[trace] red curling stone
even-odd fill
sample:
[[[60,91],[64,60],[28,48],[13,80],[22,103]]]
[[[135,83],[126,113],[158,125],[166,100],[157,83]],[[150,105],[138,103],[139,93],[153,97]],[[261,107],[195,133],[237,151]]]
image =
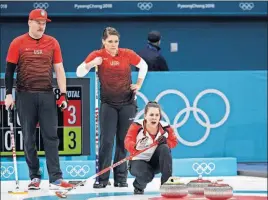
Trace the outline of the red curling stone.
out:
[[[198,179],[190,181],[187,185],[188,191],[189,194],[194,195],[204,195],[204,188],[211,184],[212,182],[210,180],[206,180],[202,179],[201,175]]]
[[[188,195],[188,192],[186,184],[179,182],[179,178],[174,177],[170,177],[168,181],[162,185],[161,184],[160,190],[161,196],[165,197],[166,198],[182,198]]]
[[[230,185],[226,184],[220,184],[216,182],[216,183],[211,184],[204,188],[204,195],[207,199],[214,200],[225,200],[229,199],[233,197],[233,189]]]

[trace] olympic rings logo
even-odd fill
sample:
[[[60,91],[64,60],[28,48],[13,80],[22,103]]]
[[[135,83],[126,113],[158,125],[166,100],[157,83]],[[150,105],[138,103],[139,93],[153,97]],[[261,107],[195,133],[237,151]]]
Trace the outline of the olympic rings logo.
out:
[[[12,175],[14,174],[14,168],[11,166],[7,167],[1,166],[1,177],[8,178]]]
[[[192,165],[192,169],[199,175],[205,174],[204,173],[208,175],[212,173],[211,172],[215,170],[216,167],[214,163],[211,162],[209,163],[208,164],[203,162],[204,163],[198,164],[200,163],[195,163]]]
[[[49,6],[49,4],[45,2],[46,3],[41,3],[35,2],[34,4],[33,2],[33,7],[36,9],[45,9],[46,10]]]
[[[216,128],[224,124],[228,118],[228,117],[230,113],[230,104],[227,98],[223,93],[218,90],[214,89],[207,89],[199,93],[194,100],[193,105],[194,106],[190,106],[190,103],[187,97],[181,92],[177,90],[173,89],[169,89],[161,92],[155,99],[156,102],[158,102],[165,96],[169,94],[173,94],[177,95],[183,99],[185,104],[185,108],[178,112],[174,119],[173,124],[173,126],[171,123],[169,118],[166,113],[162,109],[162,116],[164,120],[165,121],[170,124],[174,129],[174,131],[179,141],[183,144],[187,146],[197,146],[203,143],[208,137],[212,128]],[[222,98],[225,104],[225,113],[223,117],[219,122],[212,124],[208,116],[202,109],[198,108],[198,101],[205,95],[210,93],[212,94],[216,94]],[[177,130],[178,128],[183,126],[189,118],[190,114],[191,110],[192,111],[195,118],[198,123],[202,126],[206,128],[206,130],[204,136],[200,139],[196,141],[192,142],[186,140],[182,138],[179,134]],[[140,92],[137,92],[137,96],[141,97],[141,98],[145,103],[146,104],[148,103],[148,99],[145,95]],[[140,119],[144,112],[144,108],[142,110],[138,112],[135,118],[135,120]],[[202,121],[198,115],[198,113],[201,114],[205,121],[206,122]],[[183,119],[179,122],[178,123],[179,118],[185,113],[185,115]]]
[[[248,11],[253,9],[254,7],[254,3],[239,3],[239,7],[243,10],[246,11],[247,10]]]
[[[73,177],[84,177],[88,172],[89,174],[90,169],[88,165],[83,165],[82,167],[79,165],[74,166],[70,165],[69,164],[66,168],[66,172],[72,176]]]
[[[147,11],[151,9],[153,6],[154,5],[150,2],[139,2],[137,5],[137,7],[141,10],[147,10]]]

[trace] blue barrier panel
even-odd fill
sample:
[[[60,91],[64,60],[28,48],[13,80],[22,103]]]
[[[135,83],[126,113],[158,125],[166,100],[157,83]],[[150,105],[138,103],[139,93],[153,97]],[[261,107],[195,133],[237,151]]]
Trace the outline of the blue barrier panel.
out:
[[[226,158],[203,158],[179,159],[175,159],[173,162],[173,173],[177,176],[183,176],[192,177],[192,176],[196,177],[200,175],[205,176],[233,176],[237,175],[237,159],[228,157]]]
[[[192,177],[198,177],[199,175],[206,176],[237,176],[237,158],[226,157],[228,158],[202,158],[180,159],[173,159],[173,176]],[[90,177],[95,174],[95,161],[91,160],[92,161],[61,161],[60,164],[64,179],[86,179]],[[15,180],[14,168],[12,162],[4,162],[1,167],[1,181]],[[25,162],[18,162],[18,172],[19,180],[29,180],[28,168]],[[45,180],[49,179],[45,161],[44,160],[40,162],[41,179]],[[113,171],[111,169],[110,178],[113,178]],[[129,178],[133,177],[129,172],[128,174]],[[156,177],[160,177],[162,175],[157,173]]]
[[[3,181],[11,180],[15,180],[15,172],[13,162],[2,162],[1,165],[1,178],[0,180]],[[27,162],[17,162],[18,176],[19,180],[29,180],[29,172],[28,167],[26,163]],[[44,166],[44,162],[40,162],[40,170],[42,180],[44,177],[44,172],[45,174],[47,170],[45,164]]]
[[[60,164],[64,179],[84,179],[88,178],[94,174],[95,174],[95,161],[61,161]],[[44,174],[44,179],[48,179],[48,175],[47,170]]]

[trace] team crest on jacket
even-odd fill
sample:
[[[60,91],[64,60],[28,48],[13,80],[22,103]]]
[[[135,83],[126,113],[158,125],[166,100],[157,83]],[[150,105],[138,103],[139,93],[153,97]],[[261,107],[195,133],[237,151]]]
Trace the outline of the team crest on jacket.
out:
[[[34,53],[36,55],[38,55],[43,54],[42,50],[34,50],[33,54]]]
[[[112,66],[117,66],[121,64],[119,63],[121,62],[117,61],[114,60],[110,62],[111,67]]]

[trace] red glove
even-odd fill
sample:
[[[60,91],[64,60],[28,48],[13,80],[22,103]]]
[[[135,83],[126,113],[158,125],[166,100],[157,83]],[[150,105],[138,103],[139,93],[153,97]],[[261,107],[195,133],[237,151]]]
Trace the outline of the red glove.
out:
[[[66,94],[67,93],[62,93],[60,96],[59,101],[59,105],[58,106],[62,109],[60,110],[65,110],[68,106],[68,100]]]

